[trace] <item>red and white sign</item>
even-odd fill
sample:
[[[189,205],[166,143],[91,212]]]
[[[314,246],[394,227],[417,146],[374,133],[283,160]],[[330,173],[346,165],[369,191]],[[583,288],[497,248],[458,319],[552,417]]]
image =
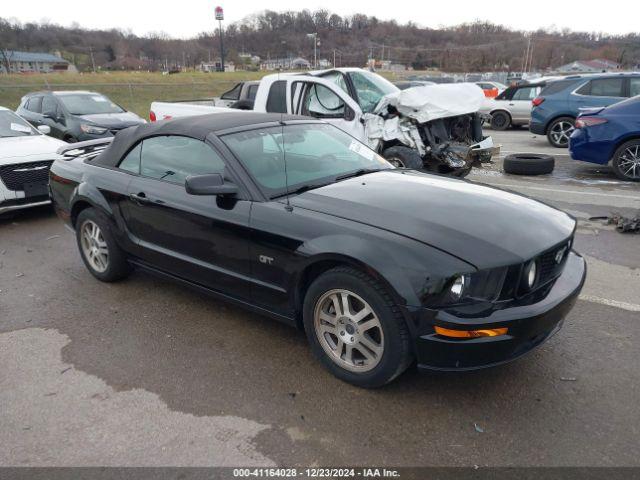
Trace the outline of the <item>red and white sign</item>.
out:
[[[215,19],[218,20],[224,20],[224,17],[223,8],[219,6],[216,6],[215,9]]]

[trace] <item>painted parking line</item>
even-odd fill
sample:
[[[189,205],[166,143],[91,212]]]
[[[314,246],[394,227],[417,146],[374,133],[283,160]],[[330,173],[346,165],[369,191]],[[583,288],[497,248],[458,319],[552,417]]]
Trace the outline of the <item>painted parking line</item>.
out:
[[[501,149],[500,154],[506,153],[504,154],[520,154],[524,153],[538,155],[542,155],[561,156],[570,156],[570,154],[566,153],[560,153],[538,152],[522,151],[524,150],[514,151],[502,150]]]
[[[631,303],[618,301],[599,297],[590,295],[580,295],[579,299],[594,303],[610,306],[634,312],[640,312],[640,305]]]
[[[521,184],[509,184],[497,182],[492,184],[493,186],[504,187],[517,189],[517,188],[557,193],[590,196],[595,196],[613,198],[620,198],[628,200],[635,200],[640,201],[640,196],[594,192],[579,191],[564,189],[558,189],[543,187],[532,186]]]

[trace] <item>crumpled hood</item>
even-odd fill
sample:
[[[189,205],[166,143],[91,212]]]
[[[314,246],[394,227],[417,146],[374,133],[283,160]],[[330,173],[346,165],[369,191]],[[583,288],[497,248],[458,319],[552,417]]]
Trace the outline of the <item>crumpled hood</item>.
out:
[[[290,199],[293,205],[363,223],[399,234],[438,248],[480,268],[487,268],[521,263],[568,238],[574,230],[575,222],[570,216],[556,209],[526,197],[462,180],[398,169],[388,170],[357,177],[306,192]]]
[[[380,113],[388,106],[393,106],[403,115],[414,119],[420,123],[425,123],[436,119],[450,117],[477,112],[482,106],[485,98],[483,90],[475,84],[465,83],[461,84],[445,84],[414,87],[389,94],[382,98],[373,113]]]
[[[86,120],[98,126],[109,127],[124,128],[140,124],[145,122],[138,116],[131,112],[123,112],[125,113],[101,114],[94,114],[77,116],[78,118]]]
[[[55,159],[59,156],[55,153],[60,146],[66,145],[66,143],[60,140],[44,135],[33,135],[29,136],[0,138],[0,165],[29,161],[37,161],[45,159]]]

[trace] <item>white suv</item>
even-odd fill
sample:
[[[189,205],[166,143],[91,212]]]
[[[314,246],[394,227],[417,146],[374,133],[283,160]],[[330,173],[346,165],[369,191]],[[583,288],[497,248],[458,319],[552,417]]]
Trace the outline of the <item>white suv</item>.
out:
[[[50,164],[57,158],[56,150],[67,143],[45,135],[49,132],[49,127],[43,125],[37,129],[10,110],[0,106],[0,214],[15,210],[49,203],[48,180]]]

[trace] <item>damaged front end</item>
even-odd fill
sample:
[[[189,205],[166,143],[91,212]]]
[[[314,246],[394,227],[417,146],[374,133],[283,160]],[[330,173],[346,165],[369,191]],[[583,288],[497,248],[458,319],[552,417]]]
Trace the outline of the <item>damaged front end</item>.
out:
[[[422,159],[424,169],[440,173],[464,176],[471,170],[472,166],[491,161],[492,155],[499,151],[499,147],[494,146],[492,138],[483,136],[482,130],[483,114],[478,112],[484,97],[482,90],[474,85],[455,85],[417,87],[385,96],[372,114],[365,114],[364,119],[370,146],[383,152],[389,146],[401,144],[417,151]]]

